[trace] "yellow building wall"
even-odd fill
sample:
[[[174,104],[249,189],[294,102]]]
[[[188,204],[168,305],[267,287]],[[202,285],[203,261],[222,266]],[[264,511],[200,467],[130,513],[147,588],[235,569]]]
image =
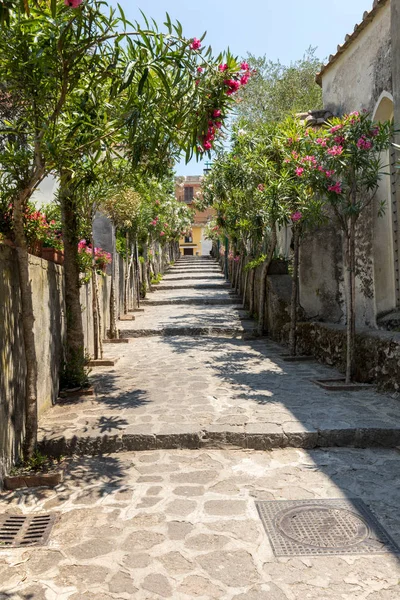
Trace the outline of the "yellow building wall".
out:
[[[195,257],[196,253],[200,256],[202,253],[201,243],[202,233],[203,227],[193,227],[192,232],[192,243],[185,243],[185,238],[181,237],[179,242],[181,255],[183,255],[184,247],[193,247],[193,254]]]

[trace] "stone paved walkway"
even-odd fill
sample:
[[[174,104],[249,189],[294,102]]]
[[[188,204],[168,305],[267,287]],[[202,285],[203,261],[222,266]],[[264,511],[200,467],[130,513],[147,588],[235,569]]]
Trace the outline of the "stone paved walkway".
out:
[[[134,331],[148,331],[126,344],[106,346],[106,354],[120,359],[114,368],[93,370],[96,398],[81,397],[53,407],[41,420],[41,444],[52,451],[76,456],[66,459],[66,480],[53,490],[37,489],[0,493],[0,511],[27,514],[49,512],[59,515],[46,547],[0,550],[0,600],[372,600],[400,600],[400,562],[397,554],[276,557],[256,510],[256,500],[362,499],[396,542],[400,545],[400,452],[392,447],[399,442],[400,405],[396,399],[369,391],[349,394],[326,392],[314,385],[309,379],[335,375],[333,370],[313,362],[285,363],[281,357],[282,348],[264,339],[244,339],[252,330],[213,262],[181,262],[165,278],[159,289],[153,292],[133,323],[121,322],[124,335],[134,337]],[[318,446],[378,446],[384,444],[393,448],[314,448]],[[185,288],[169,289],[174,279],[185,276]],[[220,276],[218,287],[192,287],[200,282],[206,286]],[[99,456],[86,456],[101,450],[120,451]]]
[[[359,556],[352,555],[275,558],[255,506],[255,499],[269,500],[356,497],[363,499],[399,544],[400,540],[399,496],[400,492],[399,453],[390,450],[333,449],[329,451],[286,449],[268,453],[242,450],[176,450],[118,454],[100,458],[79,458],[70,465],[65,483],[55,489],[0,494],[0,509],[25,513],[55,511],[60,514],[47,548],[0,550],[0,600],[160,600],[166,598],[177,600],[397,600],[400,596],[400,564],[397,556],[390,554]]]
[[[205,304],[209,302],[236,301],[214,261],[178,262],[144,304],[144,312],[135,313],[137,320],[120,322],[122,336],[135,337],[127,344],[105,346],[107,356],[120,359],[114,368],[99,368],[92,370],[97,396],[78,399],[53,407],[40,421],[40,435],[42,446],[53,452],[62,454],[161,448],[175,448],[220,447],[227,444],[248,448],[261,449],[290,446],[305,448],[339,446],[400,446],[400,402],[394,398],[371,391],[347,392],[326,392],[312,383],[312,379],[339,376],[336,371],[315,362],[288,363],[283,360],[281,347],[265,339],[242,339],[253,331],[254,323],[247,318],[240,305]],[[219,276],[219,288],[194,287],[199,281],[187,279],[184,289],[161,291],[177,276],[178,271],[189,277],[201,273],[201,285],[207,286]],[[163,304],[151,305],[156,299]]]

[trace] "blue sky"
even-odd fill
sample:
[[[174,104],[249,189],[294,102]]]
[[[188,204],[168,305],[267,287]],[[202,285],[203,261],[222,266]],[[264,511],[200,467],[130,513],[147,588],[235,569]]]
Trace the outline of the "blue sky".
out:
[[[173,19],[179,19],[183,26],[184,34],[188,37],[199,37],[207,30],[205,42],[212,46],[215,55],[229,47],[234,54],[243,57],[249,52],[257,56],[266,54],[269,59],[274,60],[278,59],[285,64],[300,58],[309,46],[317,47],[317,55],[323,59],[334,53],[338,44],[343,43],[345,35],[353,31],[355,24],[360,22],[364,11],[372,8],[372,0],[275,0],[249,0],[242,2],[235,0],[188,0],[153,0],[145,2],[138,2],[130,0],[120,0],[120,4],[130,20],[141,20],[140,9],[149,17],[154,18],[159,24],[163,22],[166,10]],[[193,161],[188,165],[181,164],[176,168],[179,175],[202,174],[202,164]],[[116,0],[111,0],[112,4],[116,5]]]

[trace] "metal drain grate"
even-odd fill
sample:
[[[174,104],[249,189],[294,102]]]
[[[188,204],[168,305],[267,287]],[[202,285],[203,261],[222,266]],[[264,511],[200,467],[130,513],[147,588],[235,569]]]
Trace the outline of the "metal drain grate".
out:
[[[275,556],[327,555],[356,554],[400,553],[399,548],[362,501],[357,499],[333,499],[329,500],[277,501],[259,501],[255,503],[271,544]]]
[[[28,516],[20,515],[5,514],[0,516],[0,548],[5,547],[18,547],[37,546],[45,544],[50,534],[57,515],[55,514],[48,514],[32,515]]]

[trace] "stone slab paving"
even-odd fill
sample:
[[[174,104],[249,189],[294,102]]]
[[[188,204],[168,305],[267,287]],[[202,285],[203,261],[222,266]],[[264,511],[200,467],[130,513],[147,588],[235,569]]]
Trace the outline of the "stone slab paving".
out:
[[[241,450],[164,451],[118,454],[88,459],[76,459],[70,463],[64,483],[53,490],[40,489],[0,494],[0,510],[24,514],[57,512],[59,516],[46,548],[0,549],[0,600],[158,600],[166,598],[181,600],[397,600],[400,596],[400,558],[394,554],[317,556],[275,558],[255,506],[255,500],[361,498],[399,545],[400,541],[399,497],[400,493],[400,455],[394,450],[333,449],[328,451],[287,449],[269,452],[252,452]]]
[[[282,360],[280,346],[264,339],[247,340],[215,337],[156,337],[135,338],[128,344],[106,346],[107,357],[120,357],[114,368],[95,368],[92,372],[96,393],[96,397],[82,397],[52,408],[41,418],[39,434],[42,446],[55,453],[90,453],[102,450],[132,450],[156,448],[195,447],[230,445],[259,449],[289,446],[306,447],[400,445],[400,402],[395,398],[377,393],[373,390],[354,392],[329,392],[318,387],[310,380],[338,375],[336,371],[315,362],[287,363]]]
[[[248,313],[239,307],[224,305],[201,305],[177,306],[168,303],[162,306],[148,306],[145,312],[136,316],[135,322],[127,321],[122,321],[118,325],[122,337],[142,334],[146,332],[161,333],[165,330],[171,328],[194,329],[199,328],[207,330],[212,329],[222,333],[224,329],[240,334],[246,330],[254,330],[254,322],[249,318]]]

